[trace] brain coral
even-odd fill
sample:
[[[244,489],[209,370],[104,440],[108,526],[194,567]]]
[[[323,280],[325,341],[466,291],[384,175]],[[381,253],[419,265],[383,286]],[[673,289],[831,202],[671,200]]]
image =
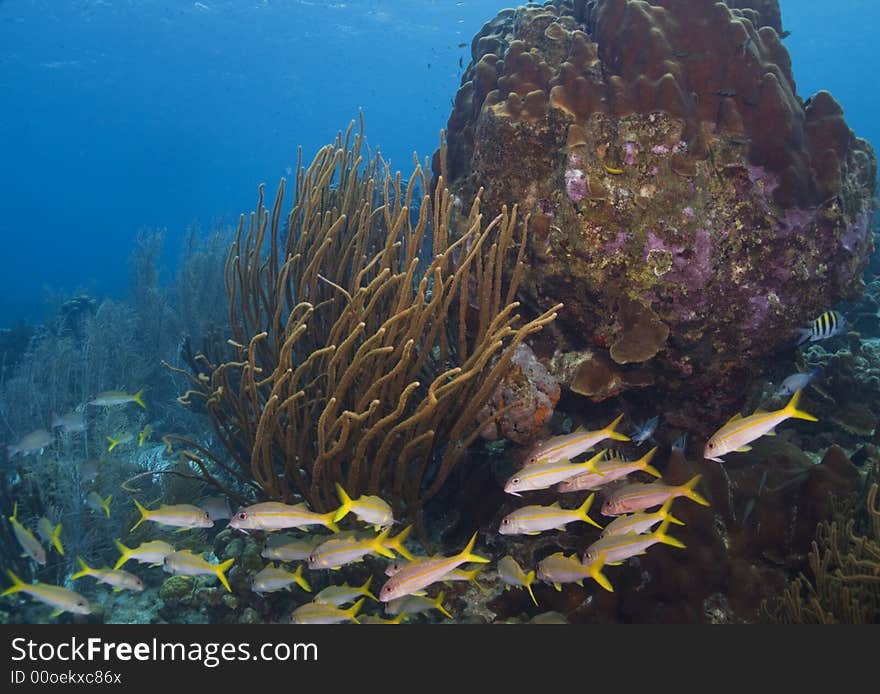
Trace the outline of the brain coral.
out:
[[[489,211],[514,202],[531,215],[522,297],[534,305],[566,304],[558,320],[569,349],[610,348],[609,356],[625,369],[650,367],[665,390],[721,393],[724,383],[741,390],[740,371],[754,372],[772,351],[793,343],[797,328],[841,299],[857,294],[872,242],[870,230],[877,162],[871,145],[853,135],[832,95],[823,91],[804,101],[797,95],[790,58],[779,37],[781,18],[776,0],[592,0],[559,0],[502,11],[473,38],[471,59],[449,117],[445,151],[435,154],[434,168],[463,199],[482,187]]]

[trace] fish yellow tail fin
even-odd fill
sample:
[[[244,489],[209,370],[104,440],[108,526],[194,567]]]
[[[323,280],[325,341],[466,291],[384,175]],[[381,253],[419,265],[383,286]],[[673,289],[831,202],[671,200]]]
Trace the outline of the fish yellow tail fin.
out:
[[[450,619],[454,619],[453,615],[444,607],[442,603],[445,597],[445,593],[441,591],[433,602],[433,607],[439,611]]]
[[[652,535],[657,542],[680,548],[685,548],[684,544],[678,540],[666,534],[666,531],[671,522],[670,517],[666,517],[661,523]]]
[[[23,581],[13,572],[7,569],[6,572],[9,577],[12,581],[13,585],[3,591],[0,596],[5,596],[16,593],[26,588],[27,584]]]
[[[474,584],[481,592],[486,593],[488,590],[477,581],[477,576],[482,572],[485,567],[483,565],[467,571],[461,570],[460,575],[464,577],[469,582]]]
[[[466,546],[458,556],[462,563],[472,562],[475,563],[490,563],[489,559],[473,554],[473,550],[478,533],[475,532]]]
[[[368,545],[373,551],[382,556],[393,559],[395,558],[395,554],[385,546],[392,526],[389,526],[373,539],[369,541]]]
[[[228,592],[232,593],[231,588],[225,575],[225,573],[234,562],[235,558],[231,558],[215,566],[213,570],[215,574],[224,586]],[[300,565],[300,570],[303,565]]]
[[[535,570],[530,570],[525,576],[525,586],[529,593],[531,598],[536,606],[538,606],[538,603],[533,592],[532,585],[535,582],[536,574]]]
[[[76,560],[79,565],[81,570],[71,575],[71,580],[76,580],[83,577],[91,575],[93,573],[93,569],[87,565],[81,557],[77,555]]]
[[[650,462],[658,449],[654,447],[637,462],[638,468],[659,479],[663,477],[660,472],[650,464]]]
[[[601,475],[602,477],[603,473],[595,465],[603,460],[607,450],[600,450],[598,453],[588,460],[583,463],[588,473]]]
[[[657,512],[661,519],[662,520],[669,519],[670,523],[683,526],[685,523],[671,515],[670,510],[675,497],[671,497],[665,502]]]
[[[344,612],[347,618],[356,623],[361,623],[357,620],[356,616],[364,602],[366,598],[362,597],[352,605],[353,606]]]
[[[695,488],[702,476],[701,474],[697,474],[689,481],[681,487],[683,495],[701,505],[706,506],[710,506],[709,502],[696,491]]]
[[[588,566],[589,575],[604,589],[609,592],[614,592],[613,586],[602,571],[605,561],[606,554],[602,552],[593,563]]]
[[[143,408],[147,407],[143,400],[143,388],[136,393],[136,394],[132,396],[133,401],[135,402]]]
[[[394,537],[388,540],[384,544],[385,548],[390,549],[402,556],[409,561],[413,561],[414,559],[413,555],[404,547],[403,543],[408,537],[411,532],[413,526],[409,525]]]
[[[603,430],[607,437],[619,441],[630,441],[631,439],[627,436],[615,431],[616,427],[620,422],[624,416],[622,412],[616,419]]]
[[[339,483],[336,483],[335,486],[337,493],[340,499],[341,505],[337,510],[333,518],[333,522],[338,522],[350,512],[352,507],[352,500]]]
[[[109,506],[113,495],[112,494],[102,501],[101,505],[105,512],[108,518],[110,517],[110,510]]]
[[[112,452],[113,449],[121,442],[121,438],[119,439],[115,439],[109,436],[106,436],[106,438],[110,443],[110,445],[107,450],[108,452]]]
[[[63,556],[64,554],[64,549],[60,539],[60,534],[63,524],[59,523],[52,532],[50,538],[53,545],[59,553]]]
[[[121,556],[119,558],[114,566],[114,570],[117,570],[125,564],[130,557],[133,550],[127,547],[115,538],[114,543]]]
[[[327,513],[320,516],[318,522],[323,525],[334,533],[339,533],[339,528],[334,521],[334,517],[337,511],[331,511]]]
[[[819,419],[803,411],[797,409],[797,408],[802,391],[802,389],[797,389],[783,410],[783,413],[792,418],[801,419],[809,421],[817,422]]]
[[[14,524],[18,522],[17,515],[17,502],[14,502],[13,512],[11,516],[9,517],[9,521]]]
[[[133,532],[139,525],[149,518],[149,511],[139,503],[136,499],[132,499],[137,508],[141,514],[141,518],[137,522],[130,530],[129,532]]]
[[[295,571],[291,576],[293,578],[294,582],[307,592],[311,592],[311,588],[309,583],[302,575],[303,566],[304,565],[300,564]]]
[[[360,594],[373,600],[378,602],[378,600],[374,595],[369,589],[373,579],[372,575],[367,578],[367,579],[363,585],[358,587]]]
[[[593,502],[596,493],[591,493],[580,507],[576,511],[578,518],[598,528],[602,529],[602,526],[588,516],[588,512]]]

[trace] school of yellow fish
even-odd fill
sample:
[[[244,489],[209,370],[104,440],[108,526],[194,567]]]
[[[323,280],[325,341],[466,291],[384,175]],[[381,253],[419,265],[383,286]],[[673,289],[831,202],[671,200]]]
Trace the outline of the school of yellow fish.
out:
[[[377,496],[350,497],[341,485],[336,486],[341,506],[328,513],[315,513],[304,503],[261,502],[230,512],[226,498],[205,499],[199,504],[177,504],[148,509],[132,498],[140,517],[131,530],[146,522],[181,530],[213,527],[217,520],[229,518],[229,527],[245,533],[266,532],[261,556],[269,561],[251,580],[251,590],[260,594],[292,589],[294,584],[307,594],[313,589],[302,571],[337,570],[369,555],[387,558],[386,580],[376,594],[370,591],[372,576],[360,586],[330,585],[290,613],[290,623],[400,623],[416,614],[433,609],[452,619],[452,614],[443,606],[444,592],[428,598],[427,587],[465,579],[484,589],[475,579],[490,559],[475,553],[476,532],[461,551],[450,556],[414,556],[405,546],[411,525],[392,535],[396,523],[389,503]],[[696,490],[701,474],[680,485],[663,484],[661,473],[651,464],[657,447],[632,462],[613,449],[601,449],[583,462],[572,462],[606,440],[629,441],[629,437],[616,431],[623,414],[601,430],[581,429],[545,440],[529,449],[525,465],[508,479],[503,490],[512,495],[551,489],[560,494],[589,490],[589,496],[576,508],[563,508],[557,500],[549,505],[526,505],[504,516],[497,530],[502,535],[532,535],[565,528],[572,523],[586,523],[602,531],[581,557],[558,552],[542,559],[535,568],[526,572],[510,554],[497,561],[497,579],[507,587],[525,588],[537,606],[533,585],[539,579],[560,590],[564,583],[583,584],[588,577],[608,592],[614,589],[604,570],[644,553],[656,543],[683,549],[685,545],[667,532],[671,525],[684,525],[670,513],[673,501],[680,496],[705,506],[709,504]],[[183,576],[215,576],[229,593],[233,591],[225,575],[235,559],[215,564],[190,550],[177,550],[165,540],[151,540],[132,548],[116,540],[120,556],[114,567],[94,568],[77,556],[80,569],[69,577],[73,581],[88,577],[119,590],[143,591],[143,579],[121,568],[131,560]],[[743,417],[737,414],[708,439],[703,457],[721,462],[720,456],[732,451],[749,451],[749,444],[789,418],[817,420],[799,409],[800,388],[783,409]],[[0,596],[22,593],[53,608],[52,616],[62,613],[88,614],[93,610],[86,597],[65,587],[41,583],[29,584],[7,569],[12,584]],[[8,520],[24,554],[40,565],[46,565],[46,548],[18,518],[17,504]],[[44,516],[37,525],[38,533],[51,548],[64,555],[60,522],[56,527]],[[604,527],[589,516],[597,490],[604,494],[600,514],[613,519]],[[111,496],[104,499],[93,491],[86,503],[109,516]],[[359,614],[366,600],[384,603],[385,616]],[[338,522],[352,516],[369,529],[340,530]],[[634,472],[659,479],[650,483],[626,480]],[[287,533],[316,527],[324,530],[298,537]],[[298,561],[302,563],[294,571],[283,565]]]

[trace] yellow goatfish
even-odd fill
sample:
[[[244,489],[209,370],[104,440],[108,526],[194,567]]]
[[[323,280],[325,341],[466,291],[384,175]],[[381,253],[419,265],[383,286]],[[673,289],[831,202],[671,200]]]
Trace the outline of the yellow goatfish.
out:
[[[137,500],[132,499],[142,516],[129,532],[133,531],[142,523],[147,520],[163,525],[174,526],[182,529],[201,528],[208,528],[213,526],[214,522],[207,511],[197,506],[188,504],[162,505],[157,510],[149,510],[142,506]]]
[[[350,608],[345,610],[326,603],[307,603],[294,610],[291,616],[291,622],[298,624],[333,624],[345,621],[359,622],[356,616],[366,598],[361,598]]]
[[[340,484],[336,483],[336,489],[342,504],[336,512],[333,520],[337,523],[351,511],[362,521],[372,525],[377,532],[383,528],[394,523],[393,513],[389,504],[378,496],[370,495],[362,495],[356,500],[351,499]]]
[[[135,402],[143,408],[147,408],[142,398],[143,394],[143,389],[132,395],[118,390],[100,392],[87,403],[91,405],[109,407],[127,404],[130,402]]]
[[[228,592],[232,592],[224,572],[235,562],[234,557],[218,564],[213,564],[207,561],[200,555],[196,555],[190,550],[179,550],[166,556],[163,562],[164,571],[172,574],[188,576],[207,575],[215,575],[221,582]]]
[[[444,607],[442,603],[446,594],[442,591],[434,598],[430,598],[426,596],[412,595],[407,595],[388,602],[385,608],[385,613],[391,615],[406,614],[413,615],[428,611],[435,608],[451,620],[455,617]]]
[[[295,583],[307,592],[311,592],[311,587],[307,580],[303,578],[302,573],[303,566],[299,565],[295,572],[291,572],[282,567],[270,563],[255,575],[252,582],[252,590],[257,593],[261,593],[272,592],[280,590],[290,590],[291,584]]]
[[[518,564],[512,556],[507,555],[498,562],[497,569],[498,575],[502,582],[506,584],[505,588],[514,587],[523,587],[527,589],[533,602],[537,607],[538,603],[532,589],[532,585],[535,580],[536,572],[533,570],[526,573]]]
[[[138,435],[138,447],[142,447],[149,438],[152,432],[152,426],[148,423],[141,431]]]
[[[597,562],[601,556],[607,565],[618,565],[630,557],[644,554],[647,548],[658,543],[665,544],[679,548],[683,548],[686,546],[678,540],[665,533],[672,520],[668,515],[656,530],[650,534],[642,535],[632,534],[603,536],[587,548],[584,558],[584,564],[592,564]]]
[[[380,601],[389,602],[397,598],[417,593],[427,586],[437,581],[442,581],[443,577],[461,565],[469,562],[480,563],[489,563],[486,558],[473,554],[477,533],[474,534],[461,553],[448,557],[439,557],[415,561],[405,566],[385,583],[380,592]]]
[[[571,460],[594,447],[598,443],[609,438],[621,441],[630,441],[629,437],[614,431],[623,417],[622,413],[613,422],[603,429],[592,431],[588,431],[580,427],[570,434],[556,436],[541,442],[529,450],[526,466],[531,465],[550,462],[558,462],[564,460]]]
[[[377,599],[369,589],[373,577],[370,575],[362,586],[352,587],[345,584],[340,586],[332,585],[325,588],[316,595],[313,602],[329,604],[338,607],[350,602],[354,601],[361,596],[377,601]]]
[[[796,409],[803,389],[797,389],[786,406],[781,409],[769,412],[758,411],[747,417],[742,417],[738,412],[710,437],[704,448],[704,458],[720,462],[724,462],[720,457],[730,452],[746,452],[751,450],[749,443],[764,435],[773,435],[775,427],[788,418],[801,419],[816,422],[817,418],[807,413]]]
[[[567,524],[576,521],[583,521],[601,529],[602,527],[588,516],[588,512],[596,494],[591,494],[578,509],[562,509],[558,501],[548,506],[532,505],[518,509],[507,515],[501,522],[498,532],[503,535],[515,535],[519,534],[534,535],[547,530],[564,530]]]
[[[311,538],[295,538],[288,535],[269,535],[261,551],[261,557],[284,562],[289,562],[301,560],[307,560],[315,548],[325,539],[322,535]]]
[[[43,541],[51,543],[55,547],[59,554],[64,555],[64,549],[60,539],[60,533],[63,525],[59,523],[53,528],[51,521],[43,515],[38,522],[37,531]]]
[[[540,561],[537,568],[537,577],[546,582],[552,583],[558,591],[562,589],[561,584],[574,582],[583,587],[584,578],[592,578],[607,591],[613,592],[613,587],[601,570],[604,564],[604,556],[589,563],[582,563],[576,555],[567,556],[562,552],[557,552]]]
[[[108,518],[110,517],[110,503],[112,499],[112,494],[107,496],[106,499],[102,499],[100,495],[95,491],[91,491],[86,498],[86,505],[91,509],[95,511],[103,510]]]
[[[671,499],[682,496],[704,506],[711,505],[695,489],[702,476],[696,475],[683,485],[670,485],[658,482],[648,484],[640,483],[629,483],[617,488],[608,495],[601,509],[601,513],[606,516],[615,516],[640,511],[659,506]]]
[[[657,450],[656,446],[637,461],[629,461],[613,455],[602,460],[595,464],[595,472],[585,472],[557,484],[556,491],[563,492],[570,492],[597,489],[617,479],[624,477],[633,472],[642,471],[661,479],[661,473],[649,463]]]
[[[332,538],[317,546],[309,557],[309,569],[338,569],[345,565],[362,560],[365,555],[376,554],[394,559],[395,554],[384,546],[391,528],[385,528],[379,535],[372,538],[362,539],[352,538]]]
[[[684,523],[671,515],[670,510],[675,497],[670,497],[658,511],[653,513],[639,512],[620,516],[606,526],[601,534],[602,537],[611,535],[642,534],[648,532],[658,523],[669,517],[671,523],[678,525],[684,525]]]
[[[238,510],[230,519],[229,526],[243,531],[252,530],[263,530],[269,532],[289,528],[300,528],[318,524],[328,528],[333,532],[338,532],[338,528],[333,520],[336,511],[332,511],[325,514],[314,513],[308,509],[305,503],[290,505],[279,502],[262,502]]]
[[[118,569],[122,566],[130,559],[153,566],[161,566],[166,556],[176,551],[175,548],[168,543],[160,540],[151,541],[142,543],[136,548],[130,548],[121,543],[119,540],[114,540],[114,544],[119,551],[121,555],[114,566],[114,569]]]
[[[5,596],[17,593],[22,591],[36,600],[55,608],[51,616],[55,617],[64,612],[71,612],[77,614],[90,614],[92,609],[87,599],[78,593],[62,587],[43,583],[26,584],[11,570],[5,571],[14,584],[2,592],[0,596]]]
[[[571,463],[567,458],[558,461],[542,462],[526,466],[509,478],[504,487],[504,491],[510,494],[520,496],[522,491],[528,491],[545,489],[585,472],[596,473],[595,464],[604,456],[604,451],[600,451],[595,455],[583,463]]]
[[[71,580],[76,580],[83,577],[90,576],[101,582],[114,587],[114,591],[119,591],[124,589],[139,592],[144,591],[144,585],[141,579],[133,574],[123,570],[106,568],[100,569],[96,569],[88,566],[82,558],[78,556],[77,561],[81,570],[71,575]]]
[[[119,435],[117,439],[106,435],[106,439],[110,442],[110,444],[107,449],[108,452],[111,452],[119,445],[125,444],[132,441],[134,437],[132,433],[128,432]]]
[[[47,560],[45,550],[31,531],[20,523],[17,518],[17,502],[15,502],[12,515],[8,519],[12,525],[14,534],[24,552],[24,555],[29,557],[41,565],[45,565]]]
[[[365,624],[399,624],[408,619],[408,615],[404,612],[400,612],[397,616],[392,619],[387,619],[380,616],[372,615],[366,615],[360,619],[360,623]]]

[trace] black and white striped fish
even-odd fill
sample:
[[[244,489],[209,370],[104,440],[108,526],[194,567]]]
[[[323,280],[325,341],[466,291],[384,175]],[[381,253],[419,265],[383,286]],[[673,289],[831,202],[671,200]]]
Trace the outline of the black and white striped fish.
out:
[[[843,333],[846,327],[846,320],[844,316],[837,311],[831,310],[822,314],[811,323],[809,327],[799,329],[800,335],[798,345],[808,341],[813,342],[826,339]]]

